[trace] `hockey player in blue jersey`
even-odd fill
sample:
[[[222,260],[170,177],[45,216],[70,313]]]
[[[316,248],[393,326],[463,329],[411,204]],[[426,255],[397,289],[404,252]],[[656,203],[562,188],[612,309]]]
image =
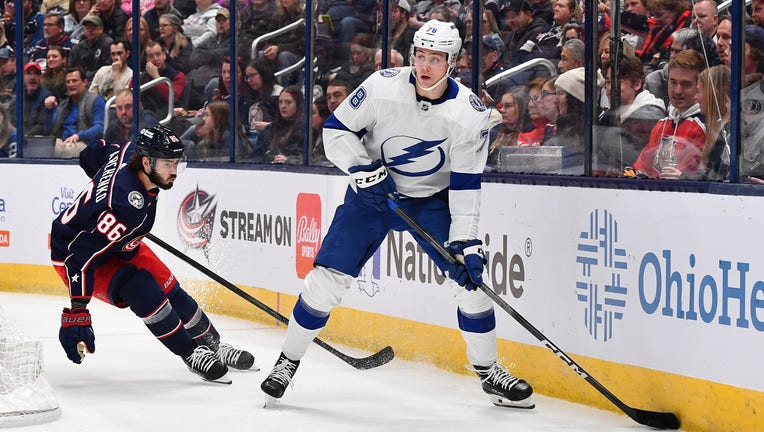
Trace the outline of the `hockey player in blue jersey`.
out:
[[[411,55],[411,67],[382,70],[369,77],[345,99],[325,123],[323,134],[327,158],[350,176],[350,184],[343,203],[337,210],[293,311],[281,353],[272,371],[260,387],[271,398],[281,398],[290,383],[309,344],[326,324],[330,314],[390,230],[408,230],[437,265],[450,276],[457,307],[458,325],[467,344],[467,357],[490,400],[497,405],[533,409],[531,386],[521,379],[514,377],[498,362],[493,303],[477,286],[481,284],[485,259],[478,236],[481,177],[487,159],[489,114],[483,103],[468,89],[449,78],[462,44],[454,24],[431,20],[415,33]],[[389,208],[387,203],[388,193],[398,194],[400,206],[439,241],[447,245],[453,256],[463,255],[465,263],[451,266]]]
[[[51,233],[51,256],[54,267],[69,289],[71,306],[63,309],[59,338],[68,358],[77,364],[81,363],[85,349],[92,354],[96,349],[91,317],[87,306],[92,297],[121,308],[129,307],[170,351],[180,356],[190,370],[208,381],[230,383],[227,374],[228,368],[251,369],[255,359],[250,353],[220,342],[219,334],[197,302],[181,288],[175,277],[141,239],[151,231],[155,218],[159,189],[170,189],[184,160],[184,146],[171,130],[161,126],[141,130],[135,145],[131,143],[121,146],[100,141],[86,147],[80,154],[80,164],[91,180],[70,207],[53,221]]]

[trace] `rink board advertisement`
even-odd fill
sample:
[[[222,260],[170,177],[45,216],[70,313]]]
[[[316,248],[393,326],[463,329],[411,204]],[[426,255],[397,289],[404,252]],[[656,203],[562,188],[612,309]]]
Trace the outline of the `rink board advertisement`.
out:
[[[764,234],[764,199],[751,197],[498,184],[484,184],[480,233],[488,254],[486,283],[543,333],[569,353],[764,392],[764,375],[758,372],[764,353],[764,266],[759,246]],[[347,177],[262,171],[188,168],[170,191],[161,192],[156,225],[153,233],[236,284],[297,295],[347,187]],[[344,298],[342,306],[383,315],[451,328],[457,328],[450,284],[407,234],[392,233],[388,236]],[[4,164],[0,174],[0,246],[0,263],[49,265],[48,235],[51,220],[71,203],[87,181],[78,166]],[[496,309],[498,337],[538,347],[538,342],[502,310]],[[154,248],[182,278],[202,277],[162,250]],[[29,169],[35,170],[35,182],[17,181],[29,177]]]

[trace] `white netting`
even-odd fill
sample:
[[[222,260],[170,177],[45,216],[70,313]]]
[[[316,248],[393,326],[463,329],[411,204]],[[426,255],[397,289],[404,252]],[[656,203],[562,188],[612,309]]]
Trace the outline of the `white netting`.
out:
[[[0,428],[44,423],[56,419],[60,414],[60,409],[50,386],[42,375],[43,363],[43,352],[41,342],[27,337],[20,333],[11,323],[5,312],[0,306]]]

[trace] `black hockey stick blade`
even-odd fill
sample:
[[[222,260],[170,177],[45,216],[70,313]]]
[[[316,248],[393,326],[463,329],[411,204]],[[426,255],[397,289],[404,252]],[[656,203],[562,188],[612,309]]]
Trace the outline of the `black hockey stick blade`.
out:
[[[150,240],[170,253],[193,267],[213,280],[282,323],[288,325],[289,319],[248,293],[191,258],[169,244],[150,233],[146,237]],[[387,346],[380,351],[366,357],[359,358],[353,357],[341,352],[324,341],[317,337],[312,341],[320,346],[346,363],[358,370],[365,370],[375,368],[383,365],[391,361],[394,357],[394,352],[391,346]]]
[[[677,429],[681,426],[679,420],[675,414],[667,412],[660,412],[637,409],[627,405],[600,383],[553,343],[549,339],[498,295],[489,287],[483,283],[479,288],[498,305],[528,331],[532,334],[545,346],[553,352],[572,369],[598,391],[637,423],[659,429]],[[449,263],[454,264],[458,262],[456,258],[450,254],[448,250],[437,241],[403,210],[399,206],[394,196],[390,195],[388,201],[390,208],[413,229]]]

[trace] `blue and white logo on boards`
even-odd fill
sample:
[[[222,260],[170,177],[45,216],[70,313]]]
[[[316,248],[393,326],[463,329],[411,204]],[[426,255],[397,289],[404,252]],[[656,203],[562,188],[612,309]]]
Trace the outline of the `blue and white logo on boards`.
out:
[[[627,281],[625,273],[627,269],[626,250],[620,244],[618,222],[610,211],[597,209],[589,214],[588,228],[580,232],[577,248],[576,263],[580,265],[580,273],[576,277],[576,287],[577,300],[584,305],[584,323],[590,335],[596,340],[608,341],[614,337],[615,323],[623,318],[628,290]]]

